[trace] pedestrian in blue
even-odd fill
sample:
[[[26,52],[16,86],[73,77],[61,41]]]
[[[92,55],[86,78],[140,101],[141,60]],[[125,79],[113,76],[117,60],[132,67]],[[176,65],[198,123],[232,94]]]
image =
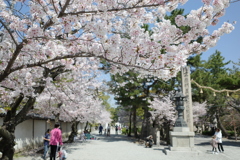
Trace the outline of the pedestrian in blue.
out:
[[[47,152],[49,148],[50,134],[50,129],[48,129],[45,133],[45,135],[43,139],[44,139],[44,150],[43,159],[45,160],[47,155]]]
[[[99,135],[102,135],[102,132],[103,128],[101,124],[100,123],[99,130]]]

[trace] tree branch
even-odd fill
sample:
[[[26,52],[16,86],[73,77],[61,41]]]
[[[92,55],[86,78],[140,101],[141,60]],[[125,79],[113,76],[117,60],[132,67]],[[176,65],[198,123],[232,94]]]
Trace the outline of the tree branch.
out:
[[[140,8],[150,7],[154,7],[162,5],[163,4],[153,4],[149,5],[146,5],[136,6],[125,8],[115,8],[104,11],[104,10],[87,11],[81,11],[73,13],[73,12],[66,13],[62,13],[61,16],[62,17],[69,15],[73,15],[88,14],[92,14],[90,13],[94,14],[106,12],[116,12],[126,10],[130,10]]]
[[[10,30],[0,18],[0,22],[8,32],[16,46],[18,46],[18,44],[14,37],[13,36],[11,31]]]
[[[63,16],[66,9],[70,2],[70,0],[66,0],[66,2],[63,7],[58,16],[59,17],[57,18],[62,17],[62,14]]]
[[[4,71],[4,73],[3,71],[0,75],[0,82],[6,78],[11,72],[12,74],[11,68],[13,65],[18,56],[21,51],[21,50],[23,47],[23,42],[21,43],[18,45],[17,45],[15,50],[13,54],[11,59],[9,61],[7,66]]]

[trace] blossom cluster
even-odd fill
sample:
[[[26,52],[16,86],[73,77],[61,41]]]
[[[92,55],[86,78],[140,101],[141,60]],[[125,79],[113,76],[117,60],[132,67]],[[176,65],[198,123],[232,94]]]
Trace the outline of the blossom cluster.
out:
[[[102,107],[102,100],[100,100],[95,92],[96,88],[101,88],[101,83],[93,77],[97,76],[98,72],[96,72],[96,63],[93,63],[85,58],[80,58],[82,63],[77,64],[76,69],[66,73],[58,75],[49,85],[47,85],[43,93],[37,97],[37,101],[33,111],[31,112],[38,113],[43,116],[47,116],[49,117],[53,115],[56,117],[59,116],[59,120],[71,122],[73,121],[82,122],[106,123],[111,121],[109,111],[108,113],[103,105]]]
[[[174,123],[176,119],[176,112],[175,107],[170,97],[171,96],[167,96],[160,99],[156,98],[154,98],[154,100],[150,102],[150,104],[149,108],[153,109],[150,112],[152,116],[152,119],[156,121],[156,123],[160,124],[167,121],[171,123],[171,124],[175,124]]]
[[[35,86],[44,85],[39,83],[44,79],[47,86],[52,86],[51,78],[47,77],[43,78],[42,74],[46,68],[51,69],[59,66],[63,66],[69,70],[76,68],[76,63],[79,68],[86,68],[78,57],[85,57],[92,58],[93,63],[98,63],[101,58],[111,63],[111,73],[123,73],[132,68],[142,76],[145,76],[150,74],[161,79],[166,80],[176,76],[182,66],[186,65],[187,58],[194,53],[201,53],[216,45],[221,36],[226,33],[230,33],[234,28],[232,24],[225,22],[222,26],[211,33],[207,30],[208,26],[215,25],[220,17],[224,15],[225,8],[229,6],[229,0],[203,0],[203,6],[196,10],[192,10],[186,17],[180,16],[176,17],[176,25],[172,24],[169,19],[165,19],[165,15],[175,9],[181,4],[185,4],[187,0],[120,0],[89,0],[79,1],[61,0],[57,1],[47,0],[35,0],[27,1],[21,0],[8,2],[0,0],[0,93],[2,102],[11,104],[18,95],[22,94],[26,97],[35,97],[40,96],[35,93]],[[152,35],[145,31],[142,27],[145,24],[151,24]],[[185,33],[179,27],[182,26],[189,26],[190,30]],[[204,38],[202,43],[195,41],[200,37]],[[62,99],[64,93],[59,93],[61,96],[55,99]],[[77,79],[78,72],[75,73],[74,79]],[[156,22],[157,17],[161,20]]]
[[[205,114],[206,116],[207,110],[206,111],[207,102],[200,103],[198,102],[193,102],[192,106],[193,112],[193,122],[197,124],[198,122],[199,124],[200,118],[200,117],[204,116]]]
[[[213,34],[208,33],[206,28],[211,25],[215,25],[223,14],[225,8],[229,6],[229,0],[203,0],[204,5],[197,10],[192,10],[186,17],[180,16],[176,16],[176,27],[168,20],[164,19],[164,15],[176,8],[180,4],[184,4],[188,0],[174,0],[168,1],[160,0],[156,1],[148,0],[144,0],[140,1],[136,0],[129,1],[121,0],[116,1],[98,0],[75,1],[70,3],[66,0],[61,0],[58,2],[53,2],[49,0],[33,0],[28,3],[22,2],[13,2],[17,10],[20,3],[24,6],[25,10],[18,10],[19,14],[14,14],[2,0],[0,5],[2,9],[0,15],[5,22],[11,24],[0,31],[4,34],[4,39],[0,42],[1,48],[1,58],[5,62],[1,63],[2,73],[16,50],[16,45],[23,43],[23,47],[18,54],[18,58],[14,62],[13,67],[20,67],[23,63],[32,64],[42,63],[60,56],[72,55],[73,56],[83,56],[104,58],[113,64],[112,73],[116,73],[116,68],[118,68],[118,72],[125,72],[133,67],[143,75],[149,74],[149,72],[155,76],[166,80],[174,77],[179,70],[181,66],[185,65],[187,57],[194,53],[200,53],[205,51],[216,44],[221,35],[231,32],[235,28],[227,22]],[[143,24],[149,24],[153,24],[153,33],[151,36],[141,28]],[[189,32],[183,33],[177,26],[191,26]],[[205,39],[203,44],[198,43],[192,44],[192,40],[195,40],[201,36]],[[160,22],[155,21],[156,17],[162,17]],[[165,50],[165,54],[160,53],[163,48]],[[13,50],[6,55],[5,51]],[[21,13],[26,16],[17,16]],[[11,45],[14,41],[15,45]],[[67,6],[64,9],[63,5]]]

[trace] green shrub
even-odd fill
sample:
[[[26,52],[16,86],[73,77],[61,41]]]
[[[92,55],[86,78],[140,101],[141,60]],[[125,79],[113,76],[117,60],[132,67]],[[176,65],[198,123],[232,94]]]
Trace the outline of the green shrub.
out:
[[[235,132],[233,131],[227,131],[230,136],[235,136]]]
[[[140,133],[141,133],[141,128],[137,128],[137,132]]]
[[[212,136],[212,132],[210,131],[204,131],[203,130],[202,135],[205,135]]]
[[[126,128],[122,128],[122,134],[128,134],[126,132]]]

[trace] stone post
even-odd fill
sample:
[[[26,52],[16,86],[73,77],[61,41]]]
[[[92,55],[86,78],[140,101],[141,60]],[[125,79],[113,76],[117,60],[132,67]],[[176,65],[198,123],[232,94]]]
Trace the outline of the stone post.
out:
[[[190,71],[190,67],[188,66],[184,66],[186,67],[182,67],[181,70],[182,87],[183,96],[184,95],[186,96],[186,100],[184,102],[184,108],[185,106],[184,115],[184,119],[186,122],[189,128],[190,132],[191,132],[195,131],[193,129],[193,120],[192,103],[192,92],[191,88]]]
[[[160,144],[160,131],[158,130],[156,134],[156,144],[159,148]]]

